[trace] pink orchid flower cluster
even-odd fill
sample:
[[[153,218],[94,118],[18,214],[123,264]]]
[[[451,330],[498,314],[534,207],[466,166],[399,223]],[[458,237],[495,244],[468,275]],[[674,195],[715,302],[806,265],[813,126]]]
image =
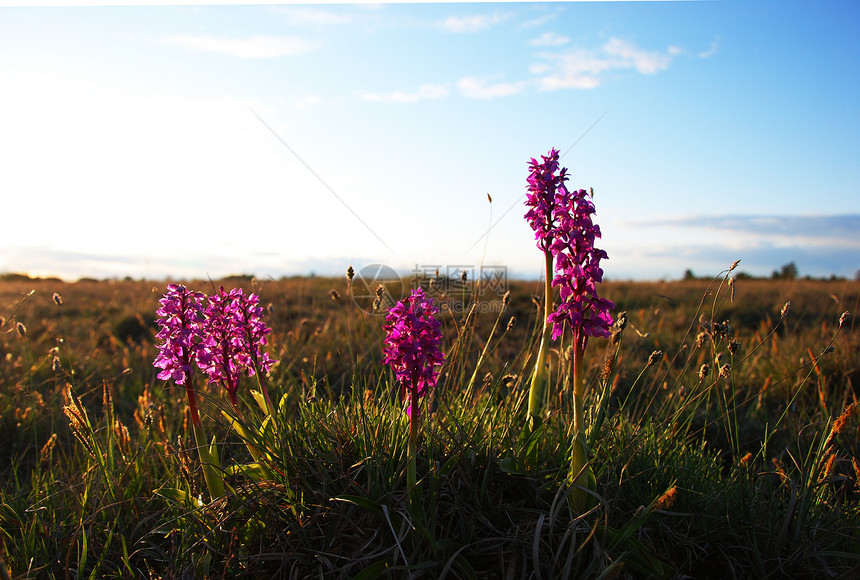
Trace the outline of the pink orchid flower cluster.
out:
[[[419,416],[419,400],[436,384],[439,374],[438,367],[444,363],[444,356],[440,349],[440,345],[442,338],[439,320],[434,317],[439,311],[432,298],[427,298],[421,288],[416,288],[409,296],[392,307],[387,314],[384,329],[386,334],[383,363],[390,365],[396,377],[409,395],[410,406],[408,412],[411,424],[415,425]]]
[[[156,313],[160,330],[156,336],[162,342],[154,366],[163,370],[158,375],[158,379],[171,380],[190,389],[189,383],[195,366],[207,376],[210,383],[220,383],[229,394],[231,401],[235,406],[240,377],[244,373],[250,377],[258,373],[267,374],[276,361],[263,351],[270,330],[263,321],[263,309],[256,294],[245,294],[242,289],[234,288],[228,293],[221,286],[215,295],[207,297],[203,293],[191,291],[182,285],[169,284]],[[188,392],[192,416],[196,417],[196,405]]]
[[[547,321],[553,325],[552,340],[561,337],[565,323],[575,331],[579,330],[592,337],[608,337],[613,322],[610,312],[614,306],[611,301],[599,298],[595,285],[602,281],[603,271],[600,267],[600,260],[607,258],[606,252],[595,247],[595,239],[602,237],[600,229],[592,220],[595,210],[590,194],[582,189],[571,193],[566,186],[567,168],[559,168],[559,150],[553,149],[539,162],[531,158],[526,205],[530,208],[524,216],[534,230],[538,247],[554,257],[556,274],[551,285],[558,287],[561,302],[555,312],[549,314]]]

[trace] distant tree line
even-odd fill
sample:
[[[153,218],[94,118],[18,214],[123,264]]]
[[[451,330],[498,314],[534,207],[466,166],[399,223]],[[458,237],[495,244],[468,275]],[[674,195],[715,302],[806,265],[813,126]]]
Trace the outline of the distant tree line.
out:
[[[796,263],[792,261],[773,271],[769,278],[772,280],[796,280],[800,278],[799,271]],[[690,268],[684,271],[683,280],[712,279],[714,276],[697,276]],[[737,280],[754,279],[769,279],[766,277],[757,277],[745,272],[741,271],[734,275]],[[845,280],[845,276],[839,276],[832,274],[828,277],[816,278],[822,280]],[[854,281],[860,281],[860,270],[857,270],[854,276]],[[808,275],[802,278],[808,280],[817,279]]]

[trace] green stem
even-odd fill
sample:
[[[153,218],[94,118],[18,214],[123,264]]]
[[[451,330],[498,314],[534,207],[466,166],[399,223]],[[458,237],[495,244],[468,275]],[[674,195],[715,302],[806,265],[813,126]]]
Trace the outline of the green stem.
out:
[[[571,483],[577,486],[571,489],[570,501],[574,512],[578,515],[582,515],[591,507],[592,497],[587,490],[595,491],[596,487],[595,477],[588,463],[588,450],[586,444],[586,435],[584,417],[584,368],[583,359],[588,336],[580,329],[574,329],[573,336],[573,342],[572,371],[571,376],[573,391],[574,416],[573,421],[574,435],[569,476]]]
[[[573,370],[572,374],[573,388],[574,418],[574,430],[577,437],[585,437],[584,412],[584,367],[583,360],[587,337],[579,328],[573,332],[573,353],[572,362]]]
[[[554,302],[554,297],[552,285],[553,263],[553,255],[549,250],[545,250],[545,262],[546,268],[544,305],[543,328],[539,349],[532,376],[529,396],[528,425],[532,432],[540,424],[545,390],[547,380],[546,363],[551,335],[551,325],[546,322]]]
[[[418,412],[418,404],[417,389],[410,387],[410,400],[409,421],[410,425],[407,451],[408,455],[407,474],[407,487],[413,514],[417,512],[418,504],[420,500],[420,493],[417,486],[417,448],[418,426],[419,417]]]

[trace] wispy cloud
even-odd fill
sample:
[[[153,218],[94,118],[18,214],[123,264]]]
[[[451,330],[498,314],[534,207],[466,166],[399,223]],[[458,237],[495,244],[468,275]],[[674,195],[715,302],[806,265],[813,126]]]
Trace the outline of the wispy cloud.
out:
[[[488,99],[513,95],[522,92],[526,86],[526,82],[515,82],[489,83],[481,79],[473,77],[465,77],[458,81],[457,86],[463,96],[474,99]]]
[[[293,107],[298,110],[307,110],[319,105],[323,103],[323,99],[321,97],[314,95],[310,96],[307,96],[298,100],[293,103]]]
[[[606,73],[616,70],[632,69],[641,74],[654,74],[667,68],[674,57],[683,51],[672,45],[663,52],[644,50],[632,43],[613,36],[597,50],[569,49],[556,52],[544,52],[539,55],[545,60],[529,65],[530,79],[505,82],[494,82],[485,77],[465,76],[455,83],[461,96],[472,99],[491,99],[519,94],[536,85],[541,90],[576,89],[593,89],[600,86]],[[366,93],[361,96],[363,100],[381,102],[413,102],[450,96],[448,89],[443,85],[425,84],[416,92],[397,92],[388,94]],[[570,39],[552,32],[548,32],[532,40],[530,44],[538,46],[558,46],[568,43]]]
[[[384,94],[372,93],[365,93],[361,95],[362,100],[373,102],[389,102],[412,103],[422,100],[443,98],[449,95],[449,91],[444,85],[430,84],[422,84],[416,92],[397,92]]]
[[[540,36],[529,41],[529,44],[535,46],[560,46],[570,42],[570,38],[566,36],[558,34],[554,32],[546,32]]]
[[[559,6],[559,4],[537,4],[531,6],[536,9],[537,13],[534,17],[520,21],[520,27],[523,29],[537,28],[555,20],[564,12],[564,8]]]
[[[449,32],[456,33],[472,33],[482,31],[513,17],[510,13],[501,14],[496,12],[492,14],[479,14],[467,16],[452,16],[437,23],[437,27]]]
[[[272,6],[268,7],[269,10],[283,19],[288,25],[305,28],[313,28],[318,29],[333,26],[338,26],[353,23],[355,19],[354,13],[348,12],[342,10],[338,11],[328,10],[323,8],[307,6],[294,6]]]
[[[703,59],[709,58],[717,54],[719,46],[717,42],[715,41],[711,43],[711,44],[708,50],[699,52],[697,56]]]
[[[680,260],[687,263],[697,273],[718,272],[736,259],[741,259],[741,270],[757,275],[768,275],[786,263],[795,262],[802,273],[817,276],[840,275],[852,277],[858,268],[857,257],[860,253],[860,214],[844,214],[824,216],[751,215],[694,216],[672,219],[636,222],[632,225],[655,230],[648,237],[655,240],[667,239],[662,248],[657,244],[642,246],[633,250],[640,262],[644,263],[664,261],[676,263]],[[670,231],[681,232],[687,241],[682,244],[669,241],[677,236]]]
[[[637,225],[700,228],[771,238],[783,238],[794,242],[817,243],[813,240],[825,241],[829,245],[835,245],[860,248],[860,213],[824,216],[749,215],[695,216],[675,219],[643,222]]]
[[[633,69],[641,74],[654,74],[667,68],[674,57],[681,53],[681,49],[671,46],[664,51],[651,51],[643,49],[632,43],[617,37],[612,37],[598,49],[592,50],[578,48],[552,53],[546,52],[539,55],[544,61],[532,65],[530,69],[533,74],[539,75],[538,84],[542,90],[553,90],[574,88],[581,89],[592,89],[600,85],[605,74],[612,71]]]
[[[720,272],[724,272],[734,260],[741,260],[737,271],[757,276],[768,276],[785,265],[792,262],[798,267],[800,274],[818,277],[827,277],[833,274],[850,278],[857,273],[856,250],[836,247],[815,248],[800,246],[782,246],[767,243],[746,247],[741,250],[709,245],[696,244],[660,249],[654,249],[644,246],[634,249],[626,257],[630,262],[625,269],[634,270],[642,264],[662,264],[671,265],[676,269],[666,274],[680,277],[684,268],[689,268],[697,275],[713,276]]]
[[[182,47],[187,49],[225,54],[241,58],[258,59],[265,59],[292,56],[309,52],[317,48],[318,44],[295,36],[284,37],[256,36],[245,38],[232,38],[205,36],[181,35],[174,35],[164,39],[165,44]]]

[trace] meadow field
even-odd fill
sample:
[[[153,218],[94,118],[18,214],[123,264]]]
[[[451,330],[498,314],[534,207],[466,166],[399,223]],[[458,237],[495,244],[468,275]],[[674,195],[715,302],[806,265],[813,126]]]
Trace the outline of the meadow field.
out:
[[[585,356],[585,417],[590,466],[597,481],[587,511],[571,507],[572,400],[566,339],[552,342],[548,358],[549,387],[539,437],[524,437],[528,386],[541,334],[542,282],[509,281],[500,293],[470,281],[415,279],[439,305],[444,360],[436,386],[427,394],[417,448],[411,449],[401,389],[382,357],[387,294],[377,307],[344,277],[255,280],[249,276],[181,282],[188,288],[212,294],[221,285],[259,294],[265,322],[272,329],[265,350],[276,362],[265,380],[275,408],[263,405],[258,377],[243,377],[234,406],[220,385],[196,381],[202,421],[223,493],[213,494],[191,426],[185,387],[157,378],[156,311],[168,282],[86,280],[74,283],[6,275],[0,283],[0,578],[836,578],[860,578],[860,418],[855,410],[860,384],[860,343],[852,316],[860,304],[860,281],[733,279],[726,273],[713,279],[670,282],[603,282],[600,295],[614,301],[612,338],[592,338]],[[408,486],[411,453],[417,458],[417,484]]]

